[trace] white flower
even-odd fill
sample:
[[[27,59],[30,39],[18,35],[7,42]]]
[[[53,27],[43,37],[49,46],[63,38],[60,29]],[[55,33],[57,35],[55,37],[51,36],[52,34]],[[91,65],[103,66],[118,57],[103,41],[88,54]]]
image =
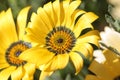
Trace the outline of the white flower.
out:
[[[110,13],[114,19],[120,19],[120,4],[119,4],[119,6],[116,6],[112,8]],[[120,3],[120,2],[119,2]]]
[[[96,50],[93,52],[93,56],[94,56],[96,61],[99,63],[104,63],[106,61],[105,56],[104,56],[102,51],[100,50]]]
[[[107,0],[108,2],[109,3],[115,6],[116,6],[120,5],[120,0]]]
[[[106,44],[106,45],[114,48],[120,52],[120,33],[119,33],[111,28],[107,27],[106,26],[104,32],[101,32],[100,35],[103,43]]]
[[[113,6],[110,10],[110,13],[114,19],[120,19],[120,14],[119,16],[120,12],[120,0],[107,0],[107,2]]]

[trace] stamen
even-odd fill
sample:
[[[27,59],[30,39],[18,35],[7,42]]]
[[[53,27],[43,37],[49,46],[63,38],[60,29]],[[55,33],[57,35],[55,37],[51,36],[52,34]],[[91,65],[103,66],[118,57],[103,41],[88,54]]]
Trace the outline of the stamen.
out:
[[[24,51],[30,48],[31,48],[31,44],[27,42],[21,41],[17,41],[19,42],[16,42],[12,44],[11,45],[7,50],[6,53],[6,58],[7,62],[11,65],[17,66],[24,65],[26,62],[27,61],[21,60],[17,57]]]
[[[63,41],[62,37],[61,39],[60,37],[57,41],[58,43],[62,43]]]
[[[15,53],[16,57],[18,57],[21,53],[22,51],[19,50]]]
[[[49,32],[46,38],[46,46],[48,50],[56,54],[60,54],[69,53],[71,51],[75,44],[76,40],[76,39],[73,32],[69,29],[65,27],[55,27],[57,28],[53,28],[53,30]]]

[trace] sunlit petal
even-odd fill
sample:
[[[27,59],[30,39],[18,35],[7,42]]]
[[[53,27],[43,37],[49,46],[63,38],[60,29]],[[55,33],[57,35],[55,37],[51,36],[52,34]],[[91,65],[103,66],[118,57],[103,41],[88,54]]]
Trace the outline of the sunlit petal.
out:
[[[74,34],[75,32],[76,37],[78,37],[83,29],[88,28],[94,29],[93,28],[93,27],[91,23],[97,19],[99,17],[97,16],[93,13],[92,12],[88,12],[88,13],[83,14],[78,20],[76,24],[74,30]]]
[[[23,9],[22,9],[19,14],[17,18],[17,29],[18,33],[17,31],[19,39],[22,40],[25,33],[25,28],[27,24],[27,20],[28,12],[30,8],[31,7],[27,7]]]
[[[48,72],[42,71],[40,75],[39,80],[46,80],[44,79],[49,76],[54,72]]]
[[[76,70],[76,74],[78,74],[82,68],[83,66],[83,61],[82,57],[78,54],[74,52],[72,52],[68,55],[70,55],[70,58],[74,65]]]
[[[24,74],[24,70],[22,66],[18,67],[15,71],[12,72],[11,77],[12,80],[21,80]]]
[[[54,54],[49,52],[47,49],[38,47],[37,48],[35,47],[33,48],[32,48],[23,52],[19,57],[20,59],[34,63],[38,66],[46,63],[53,58]]]
[[[94,31],[90,31],[83,35],[78,38],[76,43],[80,44],[81,43],[91,43],[97,45],[95,46],[99,46],[98,40],[100,40],[99,32],[96,30],[92,30]]]
[[[39,23],[41,26],[40,28],[47,28],[49,31],[52,30],[53,26],[53,24],[50,19],[49,17],[43,8],[39,7],[41,8],[38,8],[37,13],[39,15],[37,15],[39,22],[43,23],[45,26],[46,27],[44,27]],[[47,31],[47,30],[46,29],[46,31]]]
[[[36,68],[35,69],[35,64],[27,63],[26,63],[23,68],[24,68],[25,72],[24,77],[23,75],[23,80],[33,80],[33,76]]]
[[[45,40],[46,34],[41,32],[42,31],[39,31],[37,30],[39,29],[33,28],[35,29],[29,28],[26,29],[26,30],[28,34],[25,35],[24,38],[25,41],[31,41],[29,42],[39,43],[41,45],[45,44]],[[40,33],[38,34],[36,33],[37,31],[39,32]],[[43,35],[40,35],[41,34]]]
[[[3,15],[0,19],[0,37],[1,47],[0,45],[1,50],[6,50],[10,44],[18,40],[16,31],[14,22],[13,17],[11,11],[11,9],[9,9],[4,13],[3,11],[2,15]],[[9,39],[8,40],[8,38],[9,38]]]
[[[9,78],[11,74],[16,68],[15,66],[10,66],[12,67],[9,67],[5,69],[0,72],[0,79],[3,80],[8,80],[8,78]]]
[[[65,19],[66,23],[65,26],[70,28],[71,29],[74,27],[71,27],[72,20],[71,17],[76,8],[80,5],[81,1],[79,0],[74,1],[70,2],[69,7],[64,11],[66,11],[66,15],[65,16],[67,17],[65,18],[66,20]]]
[[[60,54],[56,56],[54,56],[54,58],[45,65],[44,70],[47,71],[53,71],[58,69],[62,69],[65,68],[68,63],[69,59],[69,55],[67,54]]]
[[[77,51],[77,52],[82,54],[86,57],[91,56],[89,57],[93,57],[93,49],[91,45],[87,43],[82,43],[84,44],[76,44],[76,46],[71,50],[73,51]]]

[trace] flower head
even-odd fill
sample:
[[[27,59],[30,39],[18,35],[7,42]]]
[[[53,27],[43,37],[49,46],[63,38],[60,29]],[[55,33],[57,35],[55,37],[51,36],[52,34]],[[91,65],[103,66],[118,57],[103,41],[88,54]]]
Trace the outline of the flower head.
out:
[[[99,17],[94,14],[95,13],[90,12],[86,12],[76,8],[80,5],[81,1],[80,0],[72,1],[63,1],[57,0],[52,3],[50,2],[46,4],[45,4],[43,8],[41,6],[37,11],[37,13],[33,13],[31,17],[31,21],[28,25],[27,30],[26,39],[32,42],[33,43],[37,44],[37,47],[34,48],[34,51],[36,51],[36,54],[30,54],[30,52],[24,54],[27,54],[25,55],[20,55],[20,58],[35,63],[39,66],[40,64],[44,64],[44,71],[51,71],[65,68],[68,63],[69,59],[74,64],[76,71],[77,74],[81,69],[83,65],[83,60],[81,56],[81,54],[85,56],[85,57],[92,56],[92,53],[93,49],[92,45],[94,45],[98,46],[99,34],[99,32],[95,30],[93,30],[93,27],[91,23],[97,19]],[[34,58],[34,60],[30,59],[33,58]],[[25,57],[28,56],[30,57]]]
[[[17,21],[17,26],[15,26],[15,25],[12,14],[11,9],[9,9],[5,12],[6,11],[2,11],[0,14],[0,70],[1,68],[0,75],[0,80],[8,80],[9,77],[10,79],[10,75],[12,80],[19,80],[24,79],[22,80],[26,80],[30,79],[29,80],[33,78],[32,76],[35,70],[35,65],[28,62],[19,58],[19,55],[23,54],[22,53],[30,48],[31,48],[30,43],[23,41],[23,37],[25,32],[26,23],[28,10],[31,8],[29,7],[22,9],[18,16]]]

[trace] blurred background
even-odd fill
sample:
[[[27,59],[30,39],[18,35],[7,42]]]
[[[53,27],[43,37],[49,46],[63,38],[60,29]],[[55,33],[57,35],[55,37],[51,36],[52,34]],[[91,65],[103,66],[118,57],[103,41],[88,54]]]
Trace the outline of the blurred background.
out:
[[[105,20],[105,14],[107,13],[107,9],[108,5],[106,0],[82,0],[82,4],[80,5],[80,9],[82,9],[86,11],[91,11],[98,15],[99,17],[99,19],[92,24],[96,27],[94,28],[97,29],[101,31],[102,29],[103,31],[103,27],[107,25],[107,22]],[[50,1],[55,1],[53,0],[0,0],[0,11],[4,10],[8,10],[6,9],[11,8],[13,12],[14,19],[16,19],[16,17],[19,11],[23,8],[27,6],[32,6],[32,11],[36,11],[38,7],[42,6],[46,3]]]

